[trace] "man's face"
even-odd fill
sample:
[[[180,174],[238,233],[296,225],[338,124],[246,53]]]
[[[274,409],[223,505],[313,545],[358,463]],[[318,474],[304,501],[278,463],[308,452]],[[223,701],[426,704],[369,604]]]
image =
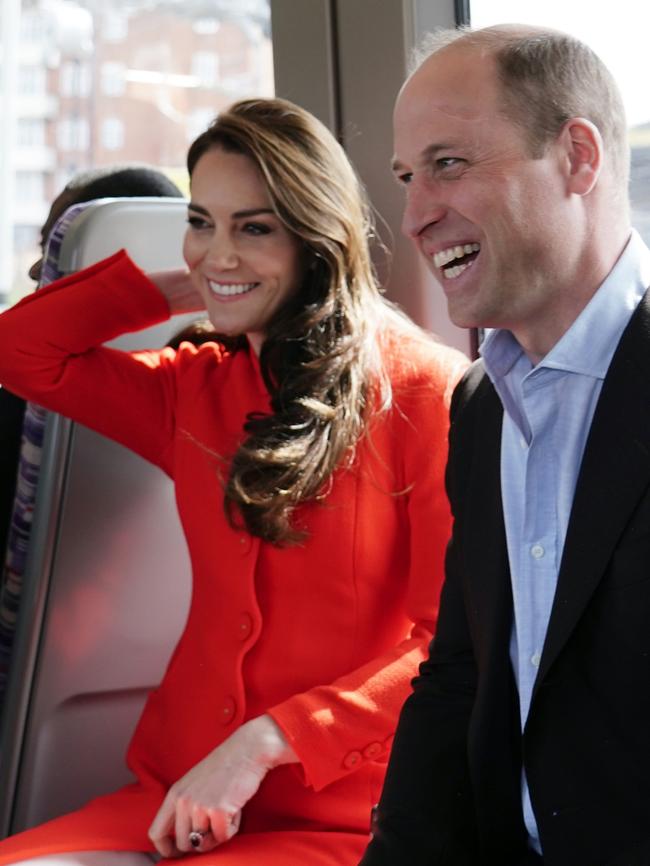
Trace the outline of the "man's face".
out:
[[[520,336],[550,318],[577,265],[571,229],[574,218],[566,182],[567,161],[559,144],[552,142],[541,157],[534,160],[522,130],[502,114],[494,60],[466,47],[450,46],[427,60],[406,84],[395,107],[395,176],[405,186],[406,200],[402,231],[414,241],[446,295],[450,317],[459,326],[507,327]]]

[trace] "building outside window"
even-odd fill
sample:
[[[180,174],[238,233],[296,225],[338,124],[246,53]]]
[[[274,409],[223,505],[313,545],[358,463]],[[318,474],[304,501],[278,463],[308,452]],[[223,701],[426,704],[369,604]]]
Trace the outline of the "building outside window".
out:
[[[101,68],[101,90],[104,95],[114,97],[121,96],[125,93],[126,87],[126,68],[123,63],[114,61],[106,61]]]
[[[108,150],[121,150],[124,146],[125,135],[123,122],[118,118],[107,118],[102,121],[101,131],[102,143],[103,147]]]
[[[219,57],[212,52],[206,51],[198,51],[192,56],[191,68],[192,74],[198,79],[200,86],[210,88],[218,85],[219,75]]]
[[[45,145],[46,135],[46,123],[44,119],[38,118],[22,118],[18,120],[17,129],[17,144],[19,148],[28,147],[41,147]]]
[[[75,58],[62,64],[60,69],[59,90],[61,96],[71,98],[87,98],[90,94],[92,81],[90,64],[79,59]]]
[[[0,305],[34,289],[25,272],[37,254],[41,226],[52,200],[71,176],[90,167],[133,161],[147,163],[165,170],[181,187],[187,189],[185,158],[188,145],[223,108],[237,98],[273,94],[270,0],[182,0],[161,0],[154,5],[145,0],[112,0],[109,7],[94,0],[6,0],[20,11],[13,25],[18,48],[15,67],[0,79],[16,93],[12,143],[0,143],[0,165],[5,155],[13,169],[13,190],[21,189],[21,206],[4,206],[0,213],[0,249],[5,249],[1,238],[9,236],[14,252],[13,265],[0,271]],[[0,180],[2,201],[16,201],[19,193],[6,197]]]
[[[33,200],[42,201],[44,197],[44,183],[43,174],[39,172],[18,171],[16,175],[15,194],[17,202],[23,202]]]
[[[57,143],[60,150],[64,152],[69,151],[74,151],[83,152],[87,150],[90,142],[89,127],[89,122],[85,117],[72,117],[65,118],[60,120],[57,125]]]
[[[47,93],[47,69],[41,66],[29,65],[20,65],[18,72],[18,91],[21,96],[38,96]]]

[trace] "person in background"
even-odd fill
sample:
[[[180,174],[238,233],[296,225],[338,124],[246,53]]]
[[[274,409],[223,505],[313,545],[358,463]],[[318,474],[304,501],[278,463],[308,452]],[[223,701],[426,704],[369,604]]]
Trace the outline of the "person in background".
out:
[[[369,253],[370,217],[362,188],[344,152],[329,131],[308,112],[282,99],[257,99],[234,104],[193,143],[187,156],[192,189],[183,251],[188,271],[144,275],[123,252],[47,287],[0,316],[0,381],[132,448],[171,475],[193,565],[193,595],[187,623],[159,688],[150,695],[127,753],[135,783],[91,802],[84,808],[0,843],[0,863],[145,864],[156,854],[182,863],[344,866],[357,862],[366,844],[371,808],[379,794],[397,715],[435,628],[443,555],[451,524],[443,483],[450,395],[468,362],[462,354],[431,339],[382,297],[373,274]],[[103,348],[107,340],[179,313],[205,309],[219,339],[135,354]]]
[[[650,862],[650,451],[650,252],[630,225],[628,197],[629,148],[622,99],[608,70],[589,48],[566,33],[504,24],[483,30],[442,33],[401,91],[395,111],[395,173],[407,193],[403,225],[445,292],[451,319],[460,326],[492,329],[452,401],[448,487],[454,520],[436,637],[402,712],[365,866],[524,866],[644,866]]]

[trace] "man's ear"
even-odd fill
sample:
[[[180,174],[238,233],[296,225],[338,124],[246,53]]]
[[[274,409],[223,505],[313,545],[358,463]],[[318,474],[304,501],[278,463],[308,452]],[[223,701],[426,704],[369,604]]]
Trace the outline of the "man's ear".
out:
[[[598,179],[602,167],[603,155],[603,140],[598,128],[590,121],[583,118],[571,118],[566,122],[560,135],[560,141],[566,155],[567,175],[568,188],[569,192],[579,195],[587,195],[592,191]]]

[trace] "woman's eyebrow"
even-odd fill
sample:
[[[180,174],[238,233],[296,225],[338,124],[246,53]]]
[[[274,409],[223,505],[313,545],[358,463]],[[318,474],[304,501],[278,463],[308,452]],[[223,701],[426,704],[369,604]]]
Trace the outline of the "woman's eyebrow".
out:
[[[233,213],[233,217],[238,218],[244,218],[262,214],[274,214],[274,211],[270,208],[255,208],[244,210],[238,211]]]
[[[232,218],[245,218],[262,214],[274,214],[273,208],[261,207],[259,208],[254,208],[237,211],[232,214]],[[194,202],[188,202],[188,210],[193,210],[206,216],[210,216],[209,210]]]
[[[209,213],[207,209],[203,207],[192,201],[188,202],[188,210],[193,210],[202,214],[209,217]]]

